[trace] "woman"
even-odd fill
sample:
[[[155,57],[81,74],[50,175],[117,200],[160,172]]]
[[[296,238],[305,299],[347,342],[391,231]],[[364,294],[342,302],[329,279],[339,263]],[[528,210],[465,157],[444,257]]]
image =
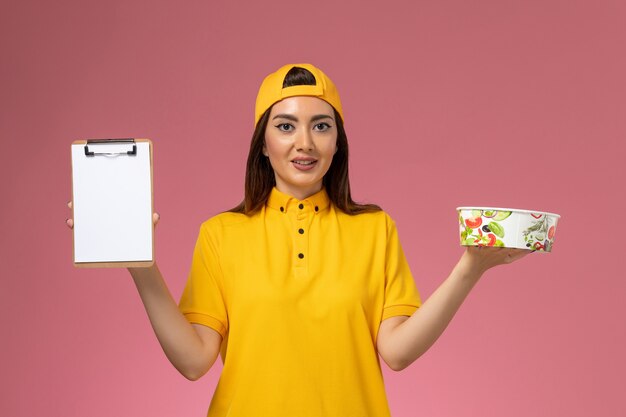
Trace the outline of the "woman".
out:
[[[519,259],[528,252],[501,248],[468,248],[447,279],[422,306],[398,238],[394,222],[378,206],[357,204],[351,199],[348,175],[348,148],[339,96],[333,83],[320,69],[308,64],[286,65],[264,79],[258,94],[255,111],[255,129],[248,158],[244,201],[237,207],[203,222],[194,252],[190,275],[179,306],[174,302],[157,267],[130,269],[159,342],[171,363],[186,377],[194,381],[209,371],[221,350],[224,367],[209,410],[208,416],[389,416],[378,355],[394,370],[404,369],[434,344],[482,273],[491,267]]]

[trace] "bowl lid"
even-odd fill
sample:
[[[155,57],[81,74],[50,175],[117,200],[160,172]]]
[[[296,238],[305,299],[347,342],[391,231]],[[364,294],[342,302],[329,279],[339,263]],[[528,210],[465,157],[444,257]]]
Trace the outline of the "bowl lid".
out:
[[[472,210],[495,211],[506,211],[522,213],[535,214],[542,214],[552,216],[559,218],[562,217],[558,214],[548,212],[531,210],[509,208],[487,207],[467,206],[462,207],[457,207],[456,209],[457,211],[464,210]]]

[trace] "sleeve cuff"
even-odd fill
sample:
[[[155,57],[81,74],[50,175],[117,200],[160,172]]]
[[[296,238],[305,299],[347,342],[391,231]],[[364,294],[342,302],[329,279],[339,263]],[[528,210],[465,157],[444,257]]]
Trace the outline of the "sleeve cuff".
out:
[[[382,317],[381,321],[394,316],[411,316],[419,307],[415,305],[394,305],[384,308]]]
[[[218,332],[224,339],[226,336],[226,326],[219,320],[211,316],[199,313],[184,313],[185,318],[191,323],[200,324],[211,328]]]

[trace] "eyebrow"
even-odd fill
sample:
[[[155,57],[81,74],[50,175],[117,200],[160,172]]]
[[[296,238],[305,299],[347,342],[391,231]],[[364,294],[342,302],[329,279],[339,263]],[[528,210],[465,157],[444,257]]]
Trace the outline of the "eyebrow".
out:
[[[290,120],[296,122],[298,121],[298,118],[290,114],[279,114],[275,116],[274,116],[272,120],[279,118],[282,118]],[[311,121],[316,121],[327,118],[333,120],[334,122],[334,118],[329,115],[324,114],[320,114],[311,117]]]

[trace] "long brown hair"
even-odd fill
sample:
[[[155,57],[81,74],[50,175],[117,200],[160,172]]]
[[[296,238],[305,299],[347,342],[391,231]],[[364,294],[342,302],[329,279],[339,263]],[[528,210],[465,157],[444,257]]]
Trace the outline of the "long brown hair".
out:
[[[271,106],[259,120],[253,134],[247,160],[245,182],[245,194],[244,199],[240,204],[228,211],[250,215],[256,212],[265,205],[272,189],[275,185],[275,175],[268,158],[262,153],[265,140],[265,132],[271,110]],[[323,184],[332,203],[339,209],[348,214],[355,214],[380,211],[380,207],[374,204],[358,204],[352,200],[350,189],[348,169],[348,142],[341,117],[334,108],[337,131],[337,149],[328,171],[323,178]],[[287,73],[282,88],[297,85],[315,85],[316,81],[314,77],[308,70],[298,67],[294,67]]]

